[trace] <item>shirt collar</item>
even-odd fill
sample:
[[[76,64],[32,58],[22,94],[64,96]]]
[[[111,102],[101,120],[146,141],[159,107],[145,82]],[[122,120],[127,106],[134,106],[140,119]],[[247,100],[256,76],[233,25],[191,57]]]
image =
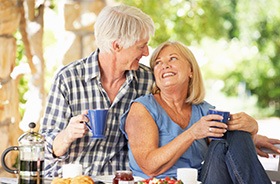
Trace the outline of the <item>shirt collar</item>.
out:
[[[92,79],[97,77],[100,78],[100,71],[98,63],[98,59],[99,49],[96,50],[96,51],[91,54],[87,59],[86,57],[85,64],[85,80],[88,81]]]
[[[96,79],[100,80],[100,70],[98,62],[98,55],[100,51],[97,49],[96,51],[91,54],[87,59],[86,57],[85,64],[85,80],[88,81],[94,78],[98,78]],[[126,71],[126,79],[129,84],[134,78],[138,83],[138,78],[136,72],[137,71]]]

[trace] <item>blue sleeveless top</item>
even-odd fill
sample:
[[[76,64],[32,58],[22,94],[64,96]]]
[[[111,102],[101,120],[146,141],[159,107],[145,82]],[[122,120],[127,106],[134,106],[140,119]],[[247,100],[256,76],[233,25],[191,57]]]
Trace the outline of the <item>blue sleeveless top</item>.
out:
[[[151,115],[155,121],[158,127],[159,131],[159,147],[167,144],[180,134],[191,127],[195,123],[200,120],[201,117],[207,115],[208,109],[210,108],[214,108],[213,106],[206,102],[196,105],[192,105],[192,113],[190,121],[188,126],[184,130],[172,120],[161,106],[157,102],[152,94],[149,94],[138,98],[131,102],[129,108],[121,117],[121,123],[120,128],[124,135],[128,138],[124,128],[125,128],[125,123],[130,107],[133,102],[138,102],[144,105]],[[201,139],[193,142],[193,143],[189,148],[178,160],[171,168],[157,177],[158,178],[164,178],[167,176],[172,177],[176,177],[177,168],[181,168],[185,167],[190,168],[194,168],[198,169],[199,174],[207,151],[207,144],[206,139]],[[131,151],[129,143],[128,145],[129,151],[129,165],[132,171],[134,176],[137,176],[148,179],[150,177],[142,172],[135,160]],[[134,122],[137,123],[142,123],[140,122]]]

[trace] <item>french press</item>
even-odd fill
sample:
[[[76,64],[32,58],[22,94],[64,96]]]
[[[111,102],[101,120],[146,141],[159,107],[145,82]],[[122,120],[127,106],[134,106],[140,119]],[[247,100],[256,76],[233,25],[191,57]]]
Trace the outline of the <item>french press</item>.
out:
[[[30,131],[20,136],[18,140],[19,144],[19,146],[13,146],[8,148],[2,153],[1,160],[3,168],[9,173],[18,174],[18,183],[21,184],[42,184],[43,182],[44,160],[44,137],[38,133],[33,130],[36,126],[36,124],[32,122],[29,125]],[[18,165],[17,169],[13,169],[9,168],[5,162],[5,159],[6,155],[11,151],[19,151],[18,161]]]

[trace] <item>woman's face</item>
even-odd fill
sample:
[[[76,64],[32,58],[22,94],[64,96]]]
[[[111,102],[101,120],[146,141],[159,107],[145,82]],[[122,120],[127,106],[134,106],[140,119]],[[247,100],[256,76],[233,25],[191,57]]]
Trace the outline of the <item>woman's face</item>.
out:
[[[156,59],[154,67],[154,73],[157,85],[161,90],[166,89],[171,87],[176,88],[183,86],[183,87],[187,87],[190,79],[190,77],[192,74],[191,68],[189,62],[180,55],[179,54],[177,50],[171,46],[165,46],[160,52],[157,58]]]

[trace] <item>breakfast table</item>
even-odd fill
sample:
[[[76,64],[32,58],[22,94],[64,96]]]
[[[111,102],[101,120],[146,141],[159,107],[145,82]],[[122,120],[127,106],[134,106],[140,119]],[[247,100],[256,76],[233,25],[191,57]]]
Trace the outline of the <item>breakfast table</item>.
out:
[[[103,176],[96,176],[92,177],[92,178],[96,184],[111,184],[113,180],[114,176],[115,175],[105,175]],[[18,184],[18,180],[17,178],[1,177],[0,178],[0,184]],[[44,184],[51,184],[51,181],[54,179],[52,178],[45,178],[44,180]],[[143,179],[139,177],[134,177],[134,181],[140,181]]]
[[[91,178],[94,180],[95,184],[112,184],[113,178],[116,176],[112,175],[106,175],[102,176],[96,176]],[[0,184],[18,184],[18,179],[16,178],[0,177]],[[45,178],[44,180],[44,184],[51,184],[51,183],[53,179],[54,178]],[[135,182],[142,181],[143,179],[143,178],[135,176],[134,175],[134,180]],[[202,183],[198,181],[197,184],[201,184]]]

